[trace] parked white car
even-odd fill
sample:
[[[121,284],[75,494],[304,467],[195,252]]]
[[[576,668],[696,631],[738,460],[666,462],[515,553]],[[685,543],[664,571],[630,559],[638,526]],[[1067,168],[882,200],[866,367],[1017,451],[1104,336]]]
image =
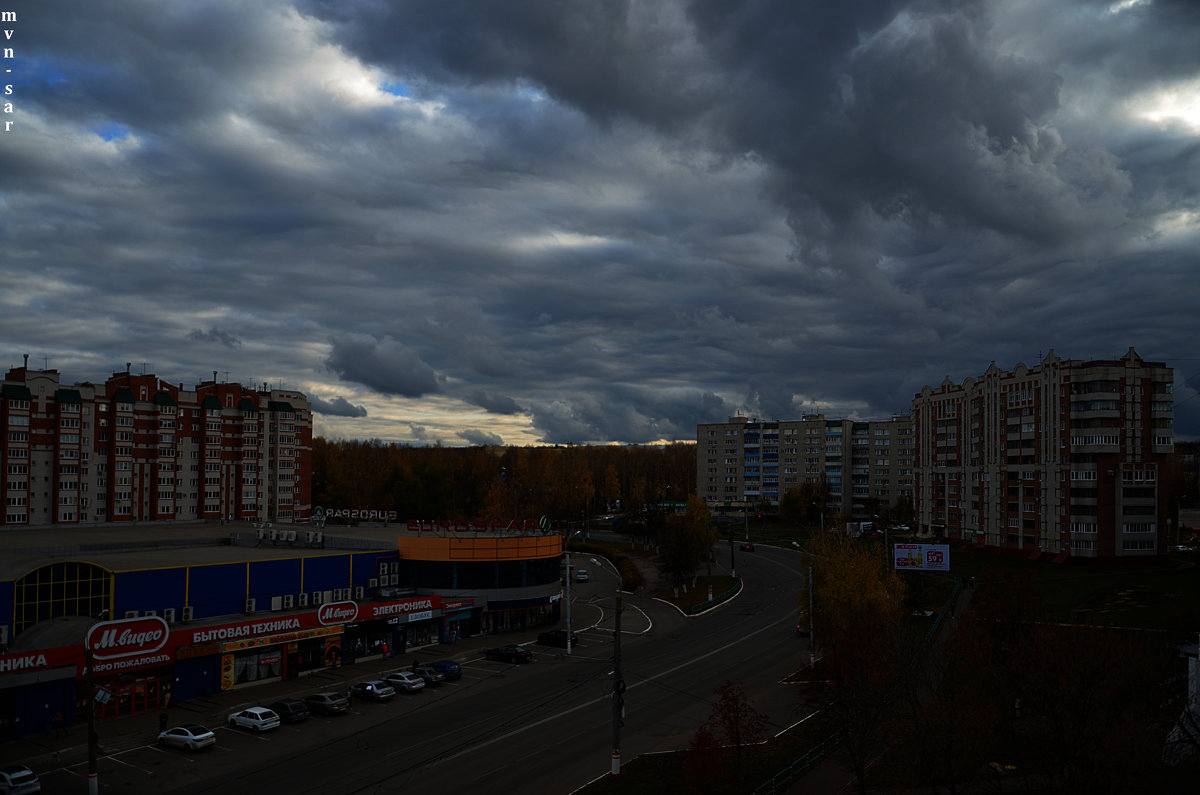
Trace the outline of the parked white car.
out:
[[[251,707],[230,715],[228,721],[231,727],[240,727],[259,732],[278,728],[281,722],[279,716],[273,711],[264,707]]]
[[[15,764],[0,767],[0,792],[7,793],[14,793],[18,795],[29,795],[42,792],[39,777],[26,765]]]
[[[216,744],[215,734],[206,727],[196,724],[188,724],[175,727],[162,732],[158,736],[158,742],[165,746],[175,747],[190,751],[194,751]]]

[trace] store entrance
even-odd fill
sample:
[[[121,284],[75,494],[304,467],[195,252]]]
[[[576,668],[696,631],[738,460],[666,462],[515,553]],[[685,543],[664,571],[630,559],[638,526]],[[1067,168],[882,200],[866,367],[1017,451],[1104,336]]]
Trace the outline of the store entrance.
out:
[[[169,666],[104,678],[98,677],[96,684],[101,697],[97,699],[97,718],[104,719],[122,717],[166,708],[169,702],[173,670]],[[76,714],[86,714],[87,702],[86,685],[77,682]]]

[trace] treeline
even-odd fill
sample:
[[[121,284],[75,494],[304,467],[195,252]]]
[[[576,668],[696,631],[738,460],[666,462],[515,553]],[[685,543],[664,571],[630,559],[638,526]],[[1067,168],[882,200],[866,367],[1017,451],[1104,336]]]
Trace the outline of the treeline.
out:
[[[399,519],[497,520],[536,519],[544,515],[558,521],[579,521],[588,513],[598,515],[618,510],[633,511],[661,501],[685,501],[695,490],[695,445],[680,443],[658,446],[473,447],[419,447],[371,441],[333,441],[318,437],[313,444],[313,504],[328,509],[344,508],[395,511]]]

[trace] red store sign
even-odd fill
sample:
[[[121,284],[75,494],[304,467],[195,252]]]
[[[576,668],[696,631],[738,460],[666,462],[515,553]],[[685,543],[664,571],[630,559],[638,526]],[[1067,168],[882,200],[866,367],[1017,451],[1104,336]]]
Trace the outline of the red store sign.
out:
[[[150,655],[166,646],[170,631],[169,626],[162,618],[155,616],[141,617],[104,622],[93,625],[86,635],[84,645],[86,650],[90,650],[95,660],[105,660]]]
[[[396,616],[413,615],[442,609],[442,597],[434,595],[363,604],[347,601],[323,605],[316,610],[219,625],[171,627],[160,617],[142,617],[104,622],[94,625],[86,635],[84,645],[56,647],[17,653],[0,654],[0,688],[6,675],[73,665],[81,678],[86,673],[85,650],[91,648],[97,672],[174,663],[175,649],[254,638],[263,638],[322,627]]]

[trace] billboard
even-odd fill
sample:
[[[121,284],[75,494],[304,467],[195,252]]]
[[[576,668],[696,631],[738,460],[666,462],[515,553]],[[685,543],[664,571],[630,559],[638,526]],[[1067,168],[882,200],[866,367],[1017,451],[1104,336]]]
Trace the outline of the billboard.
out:
[[[937,571],[948,572],[950,568],[949,546],[944,544],[894,544],[893,549],[893,570]]]

